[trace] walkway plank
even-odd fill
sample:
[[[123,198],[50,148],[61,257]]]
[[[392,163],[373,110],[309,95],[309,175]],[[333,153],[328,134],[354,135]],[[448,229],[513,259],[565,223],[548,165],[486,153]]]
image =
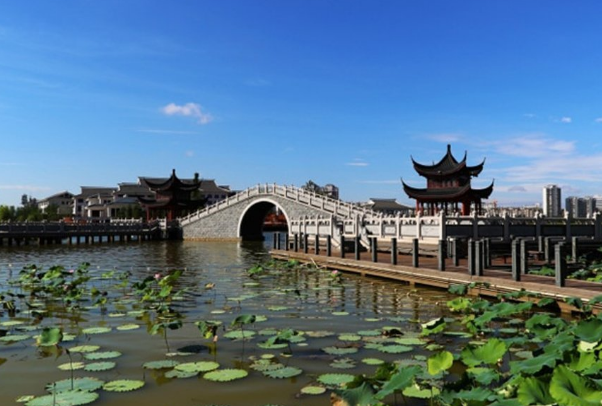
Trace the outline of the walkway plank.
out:
[[[415,268],[411,265],[412,257],[407,255],[398,255],[398,265],[390,265],[390,253],[379,253],[377,262],[372,262],[370,252],[362,252],[359,261],[349,258],[340,258],[340,254],[334,251],[332,256],[328,257],[321,250],[319,255],[299,252],[280,250],[271,250],[272,257],[285,260],[294,259],[304,263],[313,263],[324,268],[390,279],[417,285],[422,285],[447,289],[451,285],[476,283],[475,287],[468,294],[494,297],[506,293],[518,292],[522,290],[555,300],[562,312],[572,312],[578,310],[566,303],[566,299],[574,297],[579,298],[585,302],[597,296],[602,294],[602,283],[597,283],[578,280],[567,279],[565,288],[556,286],[553,277],[549,277],[534,275],[521,275],[523,279],[519,282],[513,280],[509,267],[503,263],[493,264],[491,268],[485,269],[482,276],[475,276],[469,275],[465,261],[461,261],[458,267],[453,266],[451,260],[446,260],[446,271],[437,270],[437,259],[430,257],[420,257],[420,268]],[[602,306],[596,305],[594,309],[596,313],[602,311]]]

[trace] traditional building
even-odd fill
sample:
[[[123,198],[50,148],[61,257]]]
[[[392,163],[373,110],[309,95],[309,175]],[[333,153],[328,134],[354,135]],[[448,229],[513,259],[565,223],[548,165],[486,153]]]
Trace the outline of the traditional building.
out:
[[[402,180],[404,191],[409,197],[416,200],[416,213],[428,215],[434,215],[442,211],[449,213],[458,213],[462,215],[469,215],[472,207],[479,214],[482,210],[482,199],[488,199],[493,190],[493,182],[485,189],[472,189],[471,184],[471,178],[479,175],[483,169],[485,160],[476,166],[468,166],[466,162],[467,154],[465,153],[462,160],[458,161],[451,152],[451,145],[447,145],[447,154],[437,163],[430,165],[420,164],[412,159],[413,166],[419,175],[427,178],[427,188],[415,188],[408,185]]]
[[[361,203],[361,206],[373,211],[381,213],[388,215],[399,215],[403,216],[408,215],[412,215],[414,210],[413,208],[405,205],[400,204],[393,198],[370,198],[368,202],[365,203]]]
[[[205,201],[199,193],[200,180],[196,177],[192,180],[181,180],[176,176],[174,168],[171,176],[166,179],[149,178],[143,177],[139,178],[140,182],[155,193],[155,198],[151,199],[139,197],[140,204],[146,209],[148,221],[152,218],[165,218],[169,221],[184,215],[201,207]]]

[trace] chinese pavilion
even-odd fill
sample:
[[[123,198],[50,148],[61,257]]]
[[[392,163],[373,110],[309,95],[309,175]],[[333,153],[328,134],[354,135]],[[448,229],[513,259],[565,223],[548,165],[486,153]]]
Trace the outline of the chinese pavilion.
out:
[[[446,213],[454,212],[469,216],[473,204],[475,212],[480,213],[482,209],[481,203],[482,199],[488,199],[493,190],[493,182],[487,187],[483,189],[472,189],[471,184],[471,178],[478,176],[483,169],[485,160],[476,166],[468,166],[466,162],[466,151],[462,160],[458,161],[451,153],[451,145],[447,145],[447,154],[437,163],[430,165],[424,165],[412,160],[414,168],[419,174],[427,179],[427,188],[415,188],[408,185],[402,180],[404,191],[411,198],[416,199],[416,212],[421,214],[434,215],[442,211]],[[461,203],[461,211],[458,210]]]
[[[148,220],[159,217],[165,218],[169,221],[186,214],[199,208],[203,205],[205,199],[197,198],[200,185],[200,181],[196,175],[194,180],[182,180],[177,177],[174,169],[171,176],[167,179],[149,178],[140,177],[140,183],[146,186],[155,193],[155,198],[151,199],[140,197],[138,198],[141,205],[145,208]]]

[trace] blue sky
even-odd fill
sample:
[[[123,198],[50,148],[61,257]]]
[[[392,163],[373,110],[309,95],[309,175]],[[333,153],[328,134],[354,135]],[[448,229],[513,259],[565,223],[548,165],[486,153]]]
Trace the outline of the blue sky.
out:
[[[564,195],[602,195],[602,3],[598,1],[369,1],[289,0],[219,1],[87,0],[53,2],[37,0],[24,2],[0,1],[0,204],[19,205],[22,193],[42,198],[66,189],[77,194],[80,186],[107,186],[136,181],[138,176],[168,176],[174,167],[181,177],[192,177],[195,172],[238,190],[264,182],[300,186],[310,179],[319,184],[336,183],[344,200],[363,201],[376,196],[413,204],[402,191],[400,179],[421,188],[426,182],[415,174],[410,158],[426,164],[441,159],[449,142],[458,159],[467,151],[469,165],[486,160],[485,168],[473,185],[483,187],[496,179],[492,199],[504,206],[541,203],[541,187],[552,182],[562,187]]]

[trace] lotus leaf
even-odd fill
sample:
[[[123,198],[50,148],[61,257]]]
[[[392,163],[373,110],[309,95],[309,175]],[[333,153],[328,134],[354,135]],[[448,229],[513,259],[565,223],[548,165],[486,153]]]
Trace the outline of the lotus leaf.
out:
[[[299,368],[288,366],[290,367],[284,367],[273,370],[263,371],[264,375],[271,378],[280,379],[290,378],[302,374],[303,370]]]
[[[338,339],[342,341],[359,341],[361,340],[361,336],[356,334],[346,333],[348,334],[342,334],[338,336]]]
[[[172,360],[160,360],[156,361],[150,361],[143,364],[143,367],[147,369],[161,369],[172,368],[180,364],[178,361]]]
[[[580,340],[591,343],[595,343],[599,342],[602,338],[602,320],[596,318],[582,321],[574,328],[573,332]]]
[[[347,358],[343,358],[345,359],[338,359],[332,362],[330,365],[332,368],[341,369],[350,369],[355,368],[356,364],[356,363],[353,359]]]
[[[428,388],[421,388],[419,385],[415,384],[406,388],[402,391],[403,395],[409,397],[423,399],[428,399],[433,397],[439,394],[440,390],[436,387]]]
[[[357,332],[357,334],[361,336],[372,337],[379,336],[381,333],[381,331],[377,330],[362,330]]]
[[[521,404],[528,405],[532,404],[547,405],[555,403],[554,399],[551,396],[549,390],[549,382],[535,377],[529,377],[522,380],[519,385],[517,391],[517,397]]]
[[[427,370],[430,375],[437,375],[442,372],[447,371],[452,366],[454,358],[452,353],[448,351],[443,351],[433,355],[427,359]]]
[[[500,374],[496,371],[490,368],[478,367],[468,368],[467,372],[470,376],[474,378],[477,383],[484,385],[490,385],[491,383],[500,379]]]
[[[0,336],[0,341],[3,342],[17,342],[26,340],[32,337],[29,335],[21,335],[15,334],[13,335],[8,335],[1,337]]]
[[[590,379],[578,375],[567,367],[563,365],[555,367],[550,383],[549,390],[553,399],[560,404],[571,406],[589,406],[600,405],[602,401],[602,388]]]
[[[85,371],[93,372],[97,372],[104,371],[112,369],[116,366],[116,363],[111,361],[107,361],[103,362],[97,362],[86,364],[84,368]]]
[[[352,389],[335,390],[336,395],[334,397],[335,402],[332,404],[338,404],[360,406],[367,406],[376,405],[375,400],[373,392],[369,385],[365,382],[361,385]],[[339,397],[340,401],[337,399]]]
[[[256,335],[256,331],[243,330],[245,331],[237,330],[233,330],[235,331],[230,331],[224,335],[225,338],[234,339],[247,339],[251,338]]]
[[[126,324],[116,327],[117,330],[121,331],[125,331],[134,330],[140,328],[140,326],[136,324],[130,323],[131,324]]]
[[[418,366],[410,366],[408,367],[400,367],[390,378],[382,387],[380,391],[376,395],[377,399],[382,399],[387,396],[394,393],[394,392],[403,390],[409,387],[414,383],[415,377],[423,370]]]
[[[94,360],[109,359],[116,358],[122,355],[119,351],[106,351],[104,352],[96,352],[86,353],[84,356],[85,359],[90,360]]]
[[[59,364],[57,368],[61,370],[77,370],[82,369],[85,367],[85,363],[81,362],[66,362],[68,363]]]
[[[174,370],[185,372],[197,372],[195,373],[212,371],[216,369],[220,366],[217,362],[209,361],[201,361],[195,362],[183,363],[175,366]]]
[[[380,365],[384,364],[385,361],[375,358],[366,358],[362,359],[362,362],[367,365]]]
[[[165,375],[166,378],[173,378],[184,379],[194,377],[198,375],[198,372],[182,371],[178,371],[174,369],[166,372]]]
[[[401,338],[397,338],[393,341],[397,344],[410,346],[414,345],[416,346],[420,345],[424,345],[427,343],[422,339],[414,337],[405,337]]]
[[[376,349],[379,351],[385,353],[393,354],[397,354],[414,351],[413,347],[401,345],[381,345]]]
[[[97,334],[102,334],[106,333],[111,332],[111,328],[109,327],[90,327],[82,330],[82,333],[90,335]]]
[[[76,406],[88,404],[94,402],[99,397],[98,393],[78,390],[70,390],[54,394],[47,395],[35,398],[27,402],[25,406]]]
[[[337,311],[330,313],[334,316],[345,316],[349,315],[349,312],[345,311]]]
[[[526,374],[535,374],[542,370],[544,367],[553,368],[556,364],[562,357],[562,354],[545,353],[534,357],[519,361],[510,362],[510,370],[512,374],[517,374],[521,373]]]
[[[329,346],[331,347],[326,347],[322,348],[322,351],[326,352],[327,354],[334,355],[340,355],[353,354],[358,352],[358,348],[352,347],[341,347]]]
[[[111,392],[126,392],[136,390],[141,388],[145,385],[144,381],[127,379],[120,380],[116,380],[108,382],[103,385],[103,390]]]
[[[37,338],[37,346],[53,346],[58,345],[62,341],[63,335],[62,330],[57,327],[45,327]]]
[[[305,386],[307,387],[303,387],[300,391],[302,394],[311,395],[320,395],[326,392],[326,388],[319,386]]]
[[[224,369],[220,370],[217,370],[203,374],[203,378],[210,381],[221,382],[226,382],[234,380],[241,379],[247,376],[248,372],[244,370],[240,369]]]
[[[81,345],[79,346],[75,346],[71,348],[69,348],[69,351],[73,353],[85,353],[98,351],[97,350],[101,347],[97,345]]]
[[[344,386],[351,382],[355,379],[354,375],[348,374],[327,373],[318,376],[317,380],[321,383],[328,386]]]
[[[507,351],[507,346],[503,341],[493,338],[488,340],[485,344],[479,346],[471,345],[467,346],[461,353],[462,362],[470,367],[476,366],[482,363],[489,364],[495,364],[504,356]]]
[[[83,377],[85,378],[66,379],[55,382],[47,385],[46,390],[51,393],[56,393],[68,391],[72,390],[93,391],[100,389],[103,386],[104,382],[98,379],[90,377]]]

